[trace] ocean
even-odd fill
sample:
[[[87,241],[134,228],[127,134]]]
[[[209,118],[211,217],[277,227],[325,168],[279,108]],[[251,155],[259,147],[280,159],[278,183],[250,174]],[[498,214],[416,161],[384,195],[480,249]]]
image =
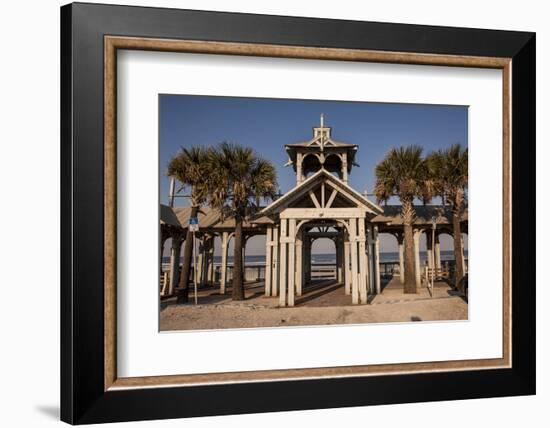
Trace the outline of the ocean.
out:
[[[312,264],[334,264],[336,261],[336,257],[334,253],[327,254],[312,254]],[[245,262],[246,266],[261,265],[265,264],[265,255],[245,255]],[[398,252],[380,252],[380,263],[399,262],[399,256]],[[450,260],[454,260],[454,251],[440,251],[442,261]],[[427,251],[421,251],[420,256],[422,265],[427,259]],[[214,256],[214,264],[221,264],[221,256]],[[233,265],[233,256],[228,254],[228,265]],[[165,256],[163,259],[163,263],[170,263],[170,258]],[[468,258],[468,252],[465,250],[465,257]]]

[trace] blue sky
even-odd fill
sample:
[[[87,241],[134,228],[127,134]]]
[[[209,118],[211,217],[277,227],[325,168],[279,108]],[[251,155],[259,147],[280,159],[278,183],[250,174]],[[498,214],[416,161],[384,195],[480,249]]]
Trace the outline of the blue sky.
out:
[[[332,137],[337,140],[359,145],[356,162],[360,165],[353,168],[349,177],[349,184],[359,191],[371,193],[375,181],[374,168],[391,147],[414,144],[424,147],[426,153],[458,143],[466,146],[468,133],[467,106],[455,106],[375,103],[335,101],[301,100],[172,95],[159,95],[160,180],[160,203],[167,203],[169,181],[165,174],[168,161],[182,146],[201,145],[215,145],[223,141],[227,141],[253,147],[261,156],[271,160],[277,169],[279,185],[283,193],[295,185],[295,176],[292,167],[283,167],[288,160],[283,145],[311,139],[312,127],[318,125],[321,112],[325,117],[325,126],[332,126]],[[183,198],[179,198],[175,205],[184,206],[189,203]],[[390,252],[393,246],[382,244]]]

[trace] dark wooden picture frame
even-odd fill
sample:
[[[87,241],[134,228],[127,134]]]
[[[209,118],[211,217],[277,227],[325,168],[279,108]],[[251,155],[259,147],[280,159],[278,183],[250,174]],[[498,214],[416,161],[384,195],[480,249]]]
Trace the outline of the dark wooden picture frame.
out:
[[[61,221],[62,280],[61,307],[61,419],[74,424],[335,407],[535,394],[535,35],[531,33],[332,20],[84,4],[71,4],[61,8],[61,186],[62,190]],[[489,360],[311,369],[139,378],[116,378],[116,49],[130,49],[299,58],[497,68],[503,71],[503,182],[504,216],[503,359]]]

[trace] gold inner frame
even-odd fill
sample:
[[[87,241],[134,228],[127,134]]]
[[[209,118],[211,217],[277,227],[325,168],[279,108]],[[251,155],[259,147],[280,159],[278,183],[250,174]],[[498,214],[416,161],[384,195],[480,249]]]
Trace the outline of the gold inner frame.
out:
[[[374,375],[504,368],[511,367],[511,267],[511,178],[511,58],[447,55],[373,51],[363,50],[222,42],[105,36],[104,41],[104,330],[104,391],[111,389],[209,384],[317,378],[353,377]],[[117,49],[271,57],[426,65],[469,67],[501,69],[503,85],[503,288],[503,358],[372,365],[216,373],[117,378],[116,355],[116,190],[116,128]]]

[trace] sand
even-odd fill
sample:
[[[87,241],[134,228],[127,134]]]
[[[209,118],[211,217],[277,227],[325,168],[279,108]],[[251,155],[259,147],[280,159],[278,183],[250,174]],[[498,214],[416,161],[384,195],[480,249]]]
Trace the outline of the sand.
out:
[[[388,289],[373,299],[369,305],[352,305],[348,303],[349,296],[344,296],[339,286],[311,300],[308,300],[296,307],[278,307],[277,297],[265,297],[257,294],[243,302],[232,302],[228,296],[217,296],[216,303],[195,305],[191,304],[177,305],[173,302],[165,302],[160,315],[160,331],[172,330],[246,328],[261,327],[378,323],[399,322],[418,322],[468,319],[468,305],[461,296],[450,290],[448,286],[438,286],[432,297],[426,288],[414,295],[404,294],[400,288]]]

